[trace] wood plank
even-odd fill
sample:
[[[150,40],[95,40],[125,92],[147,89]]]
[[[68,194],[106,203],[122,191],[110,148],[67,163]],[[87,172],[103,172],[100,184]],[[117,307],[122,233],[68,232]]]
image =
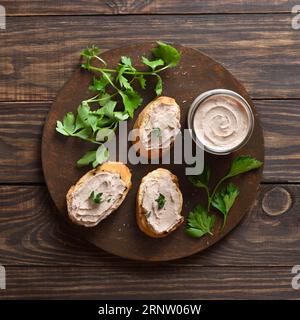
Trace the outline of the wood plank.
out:
[[[23,0],[15,1],[5,0],[0,3],[5,6],[8,15],[12,16],[37,15],[83,15],[137,14],[177,14],[230,13],[265,13],[270,12],[274,13],[281,12],[290,12],[293,5],[298,4],[296,0],[289,1],[285,0],[270,1],[264,0],[260,1],[252,0],[225,0],[221,1],[211,0],[196,0],[192,1],[172,0],[167,1],[153,0],[90,0],[87,6],[84,0],[30,0]]]
[[[59,217],[46,189],[44,186],[0,186],[0,236],[1,258],[0,263],[6,266],[24,266],[28,265],[43,266],[95,266],[103,268],[120,267],[128,268],[132,267],[142,268],[157,265],[153,263],[137,262],[122,259],[111,255],[91,245],[77,236],[69,224]],[[166,266],[178,267],[207,266],[292,266],[300,262],[300,218],[299,214],[300,206],[300,185],[262,185],[257,202],[242,222],[230,235],[214,246],[201,254],[197,254],[181,260],[159,264]],[[285,212],[290,205],[292,206],[286,213],[276,216],[267,215],[262,209],[262,200],[266,211],[278,214],[277,209],[283,207]],[[279,186],[283,189],[278,190]]]
[[[294,290],[291,285],[292,276],[290,267],[257,268],[247,267],[243,268],[227,267],[216,268],[206,267],[174,267],[157,265],[156,267],[142,267],[137,266],[129,268],[123,265],[116,268],[82,267],[8,267],[6,271],[7,277],[7,290],[0,290],[0,298],[7,298],[22,299],[35,298],[96,299],[232,299],[300,299],[300,290]]]
[[[43,178],[40,159],[40,149],[42,129],[46,115],[50,107],[51,103],[27,102],[29,103],[0,103],[0,183],[39,183],[44,181]],[[275,100],[271,101],[254,101],[261,118],[264,130],[266,151],[266,157],[263,180],[265,182],[300,182],[300,142],[298,138],[300,130],[299,123],[300,113],[299,100],[294,100],[282,101]]]
[[[42,130],[46,115],[51,104],[44,104],[33,102],[31,103],[0,103],[0,160],[0,182],[12,183],[21,182],[43,182],[43,177],[41,165],[41,144]]]
[[[300,101],[298,100],[293,100],[283,101],[254,101],[260,115],[264,132],[265,144],[265,164],[263,181],[277,181],[296,182],[300,181],[300,139],[298,138],[300,133],[300,107],[299,109]]]
[[[7,22],[7,30],[1,33],[0,64],[0,101],[19,101],[52,100],[59,89],[79,64],[79,52],[87,45],[96,44],[105,50],[137,41],[160,40],[178,42],[199,49],[222,63],[243,83],[253,98],[299,98],[300,74],[300,64],[297,62],[300,50],[300,32],[291,28],[291,14],[265,15],[233,15],[229,15],[147,16],[83,16],[55,17],[8,17]]]

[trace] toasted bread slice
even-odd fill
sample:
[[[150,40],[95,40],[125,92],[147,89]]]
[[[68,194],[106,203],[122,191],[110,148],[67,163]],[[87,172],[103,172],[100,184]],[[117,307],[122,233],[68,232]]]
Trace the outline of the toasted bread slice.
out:
[[[168,170],[161,168],[159,168],[147,174],[142,180],[138,191],[136,203],[136,217],[139,228],[150,237],[158,238],[166,236],[176,229],[183,223],[184,219],[181,214],[183,201],[181,192],[179,188],[177,177]]]
[[[107,162],[88,172],[80,178],[78,182],[70,188],[66,196],[68,212],[70,219],[76,224],[87,227],[93,227],[95,226],[118,208],[125,198],[131,186],[131,175],[130,171],[126,165],[120,162]]]
[[[176,137],[180,131],[180,107],[173,98],[162,96],[160,96],[148,104],[140,113],[134,125],[135,133],[134,145],[139,154],[149,159],[157,158],[170,149],[173,144]]]

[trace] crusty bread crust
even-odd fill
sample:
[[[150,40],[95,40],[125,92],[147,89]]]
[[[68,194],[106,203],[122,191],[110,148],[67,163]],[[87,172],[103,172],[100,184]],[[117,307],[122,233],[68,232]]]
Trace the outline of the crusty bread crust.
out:
[[[92,227],[97,225],[99,223],[91,224],[87,223],[83,223],[77,220],[72,212],[71,207],[71,203],[73,196],[74,192],[84,183],[99,172],[103,172],[118,173],[125,184],[126,188],[120,199],[118,200],[116,208],[112,213],[119,207],[125,198],[128,192],[131,187],[131,173],[128,167],[124,164],[120,162],[106,162],[92,170],[89,171],[79,179],[75,185],[71,186],[66,196],[67,205],[68,213],[69,218],[76,224],[87,227]]]
[[[172,97],[161,96],[148,103],[140,113],[134,125],[134,129],[141,129],[145,126],[148,121],[153,110],[156,106],[162,104],[169,105],[173,105],[177,107],[176,116],[179,122],[180,120],[180,107]],[[162,154],[168,151],[173,146],[174,141],[172,141],[169,147],[162,149],[152,150],[148,150],[143,147],[142,142],[141,144],[138,131],[133,143],[137,151],[140,155],[149,159],[155,159],[162,156]]]
[[[137,223],[140,229],[146,234],[151,237],[155,238],[159,238],[164,237],[171,233],[171,232],[175,230],[182,224],[184,220],[183,215],[178,222],[171,230],[160,233],[157,233],[149,224],[145,215],[145,213],[142,207],[142,192],[141,192],[143,185],[147,180],[148,178],[153,177],[160,177],[164,173],[169,174],[172,180],[176,185],[176,189],[179,195],[180,201],[180,213],[182,210],[183,200],[181,190],[180,192],[177,176],[173,174],[168,170],[163,168],[159,168],[153,171],[144,176],[139,187],[136,199],[136,215]]]

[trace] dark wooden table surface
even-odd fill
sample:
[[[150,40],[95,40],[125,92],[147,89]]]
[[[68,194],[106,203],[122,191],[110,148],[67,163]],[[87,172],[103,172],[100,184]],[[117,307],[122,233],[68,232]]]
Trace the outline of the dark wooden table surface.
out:
[[[0,291],[0,298],[194,298],[198,299],[249,298],[269,299],[274,298],[300,298],[300,290],[291,289],[291,267],[300,263],[300,52],[300,31],[291,28],[291,9],[298,1],[240,0],[217,1],[211,0],[194,1],[108,0],[63,0],[21,0],[17,1],[5,0],[0,3],[7,9],[6,30],[0,30],[0,262],[6,267],[7,289]],[[105,50],[133,42],[158,39],[177,42],[203,51],[223,64],[245,85],[258,109],[264,129],[266,149],[266,160],[262,184],[254,207],[247,215],[242,224],[220,243],[203,253],[169,263],[151,264],[125,260],[101,251],[80,238],[55,213],[55,209],[44,183],[40,158],[41,135],[45,117],[56,94],[78,64],[78,54],[83,47],[94,43]]]

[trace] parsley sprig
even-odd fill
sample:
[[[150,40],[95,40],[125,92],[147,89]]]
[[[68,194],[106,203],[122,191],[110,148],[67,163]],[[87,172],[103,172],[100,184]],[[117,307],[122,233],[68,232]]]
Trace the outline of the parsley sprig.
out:
[[[104,145],[105,141],[110,138],[112,134],[116,129],[120,121],[124,121],[133,116],[135,111],[142,103],[142,99],[140,94],[133,86],[134,82],[137,82],[142,90],[146,89],[147,83],[147,77],[156,77],[156,82],[155,91],[156,95],[161,95],[163,88],[163,81],[160,74],[165,69],[176,67],[180,60],[181,54],[172,46],[158,40],[156,47],[152,51],[154,58],[151,60],[145,57],[141,57],[141,62],[149,69],[145,71],[140,71],[134,66],[130,57],[122,56],[119,63],[115,69],[107,68],[107,63],[99,55],[101,50],[95,46],[84,49],[81,53],[83,60],[81,67],[93,73],[94,75],[92,83],[88,89],[96,94],[90,99],[83,100],[77,109],[77,114],[75,115],[71,112],[67,113],[62,121],[57,121],[56,131],[65,136],[75,137],[98,145],[97,150],[88,151],[77,163],[78,167],[91,164],[95,167],[105,161],[109,158],[109,151]],[[116,110],[118,102],[114,99],[120,96],[123,105]],[[92,109],[93,105],[97,107]],[[97,60],[98,64],[94,64]]]
[[[208,214],[206,209],[199,205],[198,205],[191,211],[188,217],[188,226],[186,229],[186,233],[192,237],[196,237],[198,238],[208,233],[208,234],[213,235],[212,233],[212,229],[214,225],[216,219],[214,215],[210,215]]]
[[[210,235],[215,222],[215,215],[209,215],[211,205],[216,209],[222,213],[224,217],[222,231],[225,226],[229,212],[239,194],[239,190],[237,186],[230,182],[227,186],[220,186],[228,179],[238,175],[261,167],[263,163],[250,156],[239,156],[234,159],[227,174],[219,180],[211,193],[209,187],[209,182],[211,174],[211,169],[206,165],[202,173],[196,176],[190,176],[189,180],[195,187],[204,189],[207,196],[207,207],[206,209],[201,206],[198,206],[188,214],[188,223],[186,230],[187,234],[193,237],[201,237],[209,232]]]
[[[100,204],[102,201],[102,197],[103,193],[94,194],[96,193],[93,191],[92,191],[89,197],[89,201],[90,200],[96,204]]]
[[[237,186],[231,183],[228,184],[228,185],[215,193],[212,199],[212,203],[213,207],[219,210],[224,216],[223,224],[222,229],[226,225],[227,219],[228,214],[235,201],[235,200],[239,194],[239,190]]]

